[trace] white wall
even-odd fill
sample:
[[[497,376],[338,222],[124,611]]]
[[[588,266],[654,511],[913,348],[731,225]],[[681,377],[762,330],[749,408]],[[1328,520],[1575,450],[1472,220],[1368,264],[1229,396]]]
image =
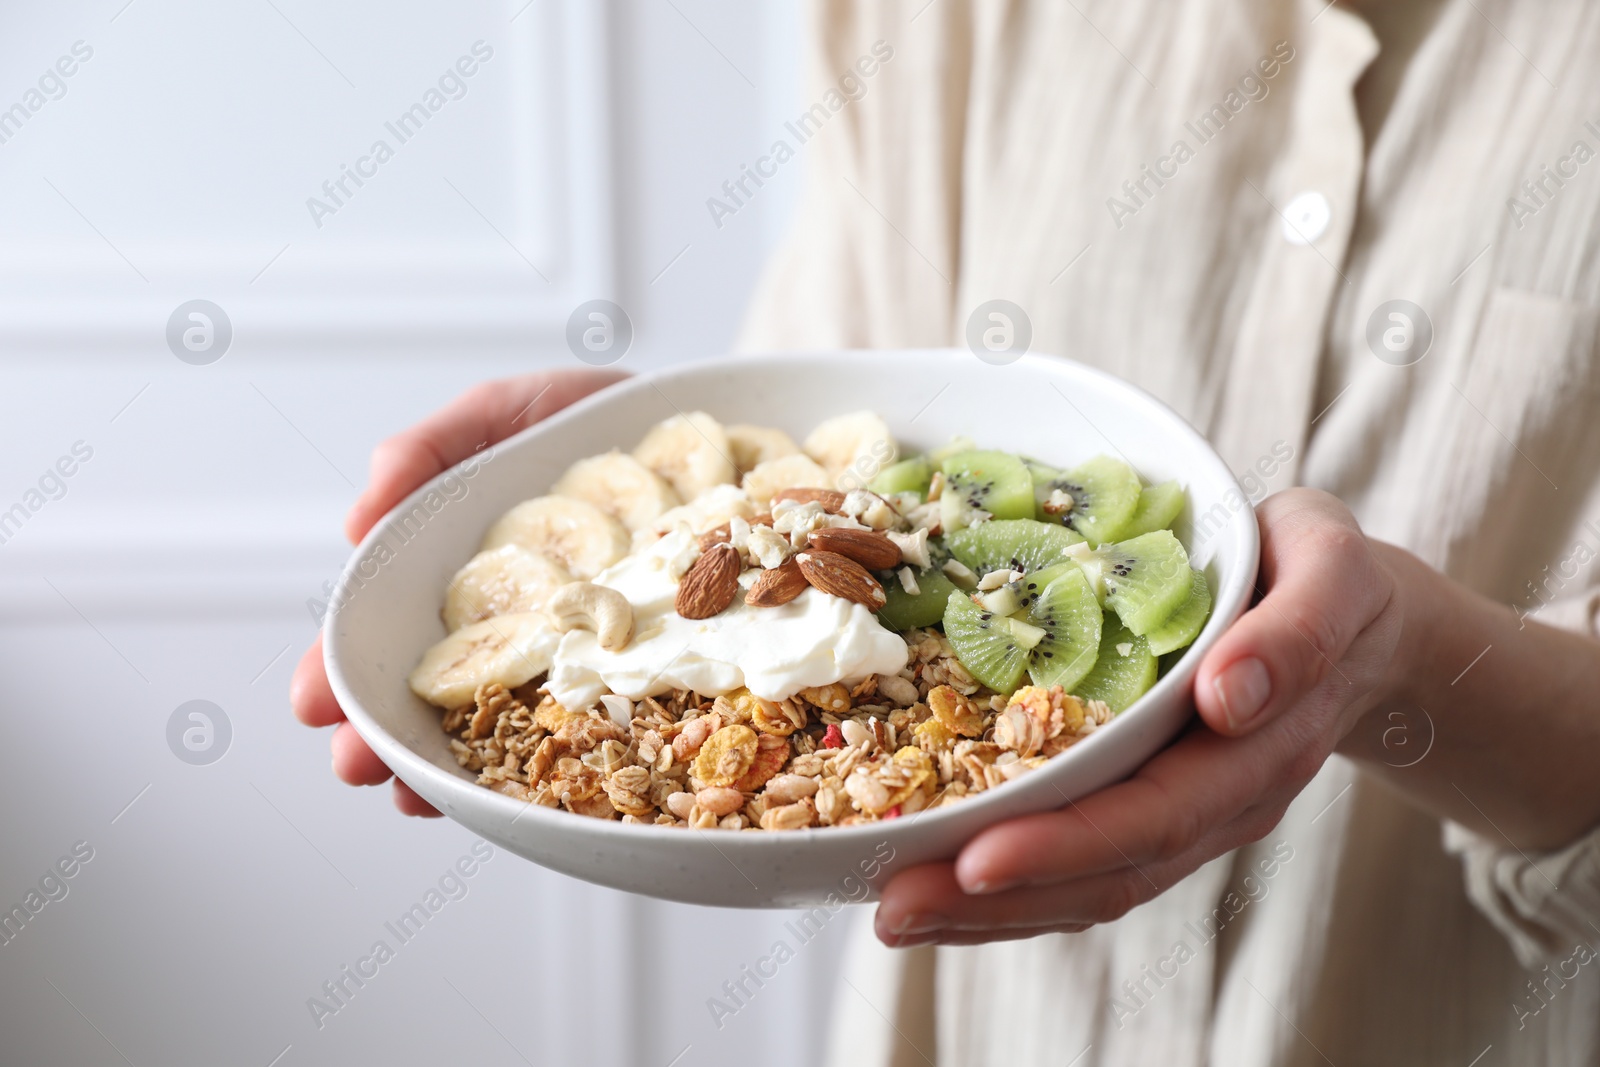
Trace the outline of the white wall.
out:
[[[794,4],[677,0],[457,4],[109,0],[0,11],[0,110],[16,102],[79,39],[95,51],[0,147],[0,354],[7,401],[0,425],[0,510],[22,502],[27,518],[0,546],[0,812],[0,904],[10,907],[81,839],[95,855],[0,954],[0,1061],[35,1064],[422,1063],[469,1055],[484,1063],[669,1064],[781,1064],[817,1059],[844,915],[720,1031],[704,1002],[779,937],[785,914],[715,912],[623,897],[499,855],[320,1030],[305,1005],[472,844],[455,824],[400,819],[383,790],[348,790],[327,772],[326,737],[292,722],[286,680],[315,627],[306,605],[345,558],[337,521],[363,481],[370,446],[483,377],[572,362],[558,331],[570,306],[595,295],[622,302],[638,330],[626,369],[726,351],[763,256],[783,229],[797,167],[718,230],[704,202],[767,142],[798,95]],[[319,230],[303,201],[478,38],[494,42],[495,59]],[[204,367],[179,361],[164,340],[169,312],[195,296],[223,306],[236,334],[224,358]],[[234,730],[226,756],[208,767],[181,763],[164,738],[174,708],[195,698],[222,706]],[[77,442],[92,450],[52,500],[28,492]]]

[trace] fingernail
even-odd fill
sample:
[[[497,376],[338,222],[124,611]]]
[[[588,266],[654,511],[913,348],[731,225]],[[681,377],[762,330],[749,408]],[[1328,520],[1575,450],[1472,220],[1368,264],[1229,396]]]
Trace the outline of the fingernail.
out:
[[[903,916],[893,929],[893,933],[901,936],[931,933],[943,929],[950,922],[943,914],[925,913],[913,913]]]
[[[937,943],[942,935],[940,931],[932,931],[927,933],[917,934],[891,934],[884,940],[888,947],[899,949],[907,949]]]
[[[1271,679],[1265,666],[1259,659],[1252,657],[1236,661],[1214,679],[1213,685],[1223,709],[1225,720],[1231,730],[1239,730],[1249,725],[1263,710],[1271,694]]]
[[[1023,884],[1020,880],[1006,881],[988,881],[980,880],[967,887],[966,892],[970,895],[984,895],[1005,892],[1018,887]]]

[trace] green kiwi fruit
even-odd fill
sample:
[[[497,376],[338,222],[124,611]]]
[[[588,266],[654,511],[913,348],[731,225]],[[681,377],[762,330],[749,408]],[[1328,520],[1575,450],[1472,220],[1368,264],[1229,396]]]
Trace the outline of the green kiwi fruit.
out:
[[[870,485],[879,494],[926,493],[935,469],[944,475],[939,507],[945,543],[930,543],[934,564],[916,575],[917,594],[907,593],[897,571],[881,574],[887,601],[878,614],[884,626],[900,631],[940,624],[964,667],[988,689],[1009,694],[1028,676],[1035,685],[1060,685],[1084,698],[1102,700],[1119,714],[1156,682],[1162,656],[1174,654],[1194,641],[1210,614],[1213,596],[1203,575],[1190,567],[1186,550],[1169,528],[1186,506],[1186,492],[1175,480],[1147,487],[1124,461],[1101,455],[1065,471],[997,451],[975,449],[969,439],[957,439],[944,448],[890,465]],[[1020,571],[1022,577],[975,595],[958,588],[941,566],[950,556],[981,577],[1001,570]]]
[[[1091,672],[1097,659],[1103,626],[1102,610],[1084,572],[1075,564],[1068,562],[1028,604],[1028,621],[1044,630],[1046,636],[1032,649],[1027,670],[1034,684],[1044,686],[1060,685],[1070,690]],[[1040,574],[1045,575],[1056,569],[1052,568]],[[1021,584],[1028,584],[1030,579],[1023,579]]]
[[[912,629],[933,626],[944,618],[946,606],[950,594],[958,590],[937,564],[915,574],[915,580],[919,590],[917,594],[908,593],[904,588],[902,579],[894,572],[881,576],[885,595],[885,603],[877,612],[878,620],[887,628],[901,632]]]
[[[1170,528],[1182,510],[1186,500],[1183,488],[1175,480],[1142,488],[1134,514],[1125,527],[1117,536],[1121,539],[1127,539],[1156,530]]]
[[[894,463],[883,469],[869,483],[868,488],[877,493],[886,496],[906,492],[914,492],[924,497],[930,484],[934,467],[925,457],[917,456]]]
[[[946,541],[952,556],[980,575],[1003,568],[1030,573],[1066,561],[1068,548],[1083,541],[1080,536],[1068,528],[1027,518],[988,520],[952,533],[947,533]]]
[[[1208,618],[1212,605],[1212,596],[1205,575],[1198,570],[1191,570],[1189,597],[1166,619],[1145,634],[1152,653],[1159,656],[1187,646],[1195,640]]]
[[[1012,568],[1026,571],[1024,577],[1007,584],[1015,594],[1020,608],[1029,608],[1038,600],[1043,592],[1054,580],[1071,571],[1082,570],[1076,563],[1069,561],[1049,565],[1036,570],[1028,571],[1024,568]]]
[[[1085,565],[1091,576],[1105,591],[1104,603],[1135,634],[1144,635],[1163,622],[1189,598],[1192,584],[1187,555],[1182,545],[1170,531],[1160,530],[1101,547]]]
[[[1025,640],[1019,640],[1011,619],[985,611],[969,599],[967,595],[957,590],[948,597],[943,618],[945,634],[963,667],[977,680],[996,692],[1009,693],[1015,690],[1028,665],[1029,651]]]
[[[1113,613],[1107,612],[1104,618],[1097,659],[1092,670],[1071,691],[1080,698],[1104,701],[1118,715],[1153,686],[1158,676],[1158,660],[1151,652],[1145,638],[1134,634]]]
[[[1017,456],[997,451],[969,450],[946,457],[942,465],[945,483],[940,496],[942,527],[946,535],[965,528],[988,517],[999,519],[1031,518],[1035,513],[1033,481],[1026,466]]]
[[[1098,456],[1069,471],[1062,472],[1034,463],[1032,470],[1036,515],[1041,520],[1067,525],[1095,546],[1117,539],[1135,514],[1143,487],[1136,473],[1126,463],[1108,456]],[[1071,505],[1066,510],[1053,514],[1047,509],[1056,490],[1071,496]]]

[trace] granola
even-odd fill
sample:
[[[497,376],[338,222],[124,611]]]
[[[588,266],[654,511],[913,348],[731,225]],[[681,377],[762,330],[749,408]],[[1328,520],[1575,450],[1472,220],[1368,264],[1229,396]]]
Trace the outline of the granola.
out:
[[[709,829],[779,831],[887,820],[959,801],[1016,779],[1081,740],[1114,716],[1106,703],[1068,695],[1061,687],[1023,686],[1007,696],[988,691],[965,675],[943,635],[933,630],[907,631],[908,665],[900,674],[870,676],[852,686],[839,684],[810,688],[780,702],[762,700],[743,689],[713,697],[682,690],[633,702],[613,695],[593,709],[576,713],[563,707],[536,681],[510,691],[497,683],[479,686],[472,703],[444,711],[441,721],[459,765],[478,774],[478,783],[519,799],[596,818],[642,824]],[[630,705],[630,725],[621,728],[610,715],[617,699]]]

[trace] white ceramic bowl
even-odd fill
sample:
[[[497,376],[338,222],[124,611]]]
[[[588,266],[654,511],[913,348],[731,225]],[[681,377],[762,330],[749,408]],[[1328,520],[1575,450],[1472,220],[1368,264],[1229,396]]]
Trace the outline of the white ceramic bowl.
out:
[[[1029,355],[1005,367],[986,364],[964,350],[830,352],[726,358],[686,365],[614,385],[500,444],[489,459],[442,474],[385,517],[359,546],[341,577],[326,624],[325,660],[333,690],[358,732],[398,776],[438,809],[493,843],[547,867],[599,884],[664,898],[716,906],[783,907],[866,899],[897,869],[953,855],[979,830],[1002,819],[1054,808],[1126,777],[1173,738],[1191,716],[1192,676],[1204,652],[1247,605],[1259,558],[1256,522],[1232,474],[1201,436],[1165,405],[1123,381],[1065,359]],[[527,804],[478,786],[454,761],[436,710],[411,694],[405,678],[422,653],[445,634],[438,614],[446,581],[474,552],[487,526],[511,505],[544,492],[571,462],[589,455],[634,444],[651,425],[680,411],[704,410],[724,421],[777,425],[799,439],[825,417],[866,408],[880,412],[907,452],[939,445],[964,432],[986,447],[1022,452],[1063,467],[1103,452],[1123,456],[1150,481],[1177,479],[1187,486],[1190,503],[1176,530],[1218,593],[1212,618],[1187,654],[1137,703],[1089,738],[1016,782],[948,806],[876,824],[779,833],[686,831],[602,821]]]

